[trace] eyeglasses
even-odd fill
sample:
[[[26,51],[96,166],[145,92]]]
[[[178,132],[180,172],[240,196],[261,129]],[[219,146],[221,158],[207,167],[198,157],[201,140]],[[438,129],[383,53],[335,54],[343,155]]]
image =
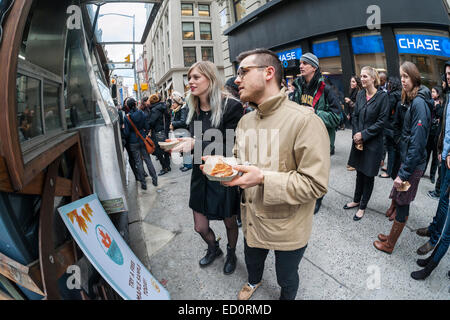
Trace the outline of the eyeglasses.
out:
[[[239,67],[237,71],[237,76],[243,79],[245,76],[251,69],[256,68],[266,68],[269,66],[248,66],[244,67]]]

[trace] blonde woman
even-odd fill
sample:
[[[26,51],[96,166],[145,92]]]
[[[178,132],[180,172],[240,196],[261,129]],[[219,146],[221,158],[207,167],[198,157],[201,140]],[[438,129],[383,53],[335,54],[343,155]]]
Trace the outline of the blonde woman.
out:
[[[379,84],[379,76],[377,70],[367,66],[362,68],[361,73],[361,81],[363,89],[359,91],[357,95],[352,119],[353,131],[353,143],[348,163],[348,165],[356,169],[357,175],[354,197],[353,201],[345,205],[344,209],[358,208],[359,209],[353,218],[354,222],[360,220],[363,216],[373,190],[374,182],[374,178],[378,173],[379,167],[383,154],[383,130],[388,116],[389,106],[389,101],[386,93],[376,88]],[[358,149],[356,145],[362,145],[362,150]]]
[[[213,63],[206,61],[201,61],[194,64],[188,71],[188,77],[190,92],[186,102],[189,108],[186,124],[187,123],[192,138],[181,138],[185,142],[173,150],[173,152],[188,152],[200,146],[202,156],[212,155],[205,152],[205,148],[210,151],[211,147],[207,148],[211,143],[222,144],[223,148],[221,155],[226,156],[227,145],[232,147],[235,141],[226,141],[226,129],[235,130],[239,121],[243,114],[242,104],[223,89],[223,84],[219,77],[217,68]],[[223,270],[226,275],[234,272],[236,265],[236,259],[235,250],[238,237],[238,226],[236,220],[236,213],[239,209],[239,195],[237,187],[226,187],[218,182],[209,181],[200,169],[201,160],[197,158],[198,151],[194,150],[194,163],[192,171],[189,206],[193,211],[195,230],[208,245],[207,253],[199,262],[200,266],[204,267],[212,263],[222,253],[214,232],[210,227],[209,220],[223,220],[226,228],[228,241],[226,262]],[[214,138],[209,138],[205,132],[211,129],[215,129],[220,131],[223,138],[221,142]]]

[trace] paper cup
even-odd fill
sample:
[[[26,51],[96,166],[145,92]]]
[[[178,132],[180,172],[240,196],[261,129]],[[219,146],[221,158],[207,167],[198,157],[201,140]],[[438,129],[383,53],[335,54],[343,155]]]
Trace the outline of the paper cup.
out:
[[[210,175],[210,174],[217,163],[220,159],[225,163],[232,166],[237,165],[237,159],[230,157],[226,158],[221,156],[210,156],[206,161],[204,166],[203,171],[209,180],[212,181],[227,182],[232,180],[237,176],[238,172],[237,170],[233,169],[233,173],[231,176],[223,177],[219,177]]]

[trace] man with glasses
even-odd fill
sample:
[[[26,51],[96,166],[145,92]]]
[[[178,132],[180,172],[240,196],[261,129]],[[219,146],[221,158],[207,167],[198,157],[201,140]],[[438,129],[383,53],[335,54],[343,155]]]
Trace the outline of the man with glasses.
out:
[[[329,144],[325,126],[318,116],[306,108],[300,108],[286,97],[285,89],[281,89],[282,67],[277,55],[271,51],[263,49],[257,49],[241,53],[238,58],[240,65],[235,82],[238,86],[241,101],[252,103],[256,110],[243,116],[237,126],[234,153],[241,162],[250,164],[234,167],[242,173],[230,182],[223,182],[227,186],[238,186],[243,190],[241,198],[241,213],[245,260],[248,273],[248,283],[244,285],[238,295],[238,300],[248,300],[261,284],[265,260],[270,249],[275,251],[275,257],[277,281],[281,288],[280,299],[295,299],[299,285],[298,267],[307,245],[311,232],[314,207],[316,199],[326,193],[330,167],[330,158],[322,155],[329,153]]]
[[[321,118],[325,125],[329,134],[330,154],[334,155],[334,144],[336,132],[336,128],[339,126],[341,109],[338,100],[331,87],[325,84],[324,79],[319,67],[319,60],[313,53],[304,53],[300,59],[300,72],[301,76],[293,82],[294,88],[293,101],[312,110]],[[319,211],[323,197],[317,200],[314,213],[315,214]]]

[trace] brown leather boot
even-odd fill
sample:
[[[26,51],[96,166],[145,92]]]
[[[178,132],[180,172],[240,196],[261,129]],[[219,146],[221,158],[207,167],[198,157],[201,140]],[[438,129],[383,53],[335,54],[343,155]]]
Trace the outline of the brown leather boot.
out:
[[[391,204],[387,211],[386,212],[386,217],[390,217],[393,213],[395,210],[395,202],[392,198]]]
[[[385,242],[383,241],[387,241],[388,237],[388,235],[383,234],[379,233],[381,234],[378,234],[378,238],[379,240]],[[405,224],[406,223],[409,217],[408,215],[405,220]]]
[[[391,254],[393,251],[396,243],[400,235],[401,234],[406,223],[401,223],[395,220],[394,221],[394,222],[389,235],[386,241],[374,241],[373,245],[374,244],[375,248],[381,251]]]

